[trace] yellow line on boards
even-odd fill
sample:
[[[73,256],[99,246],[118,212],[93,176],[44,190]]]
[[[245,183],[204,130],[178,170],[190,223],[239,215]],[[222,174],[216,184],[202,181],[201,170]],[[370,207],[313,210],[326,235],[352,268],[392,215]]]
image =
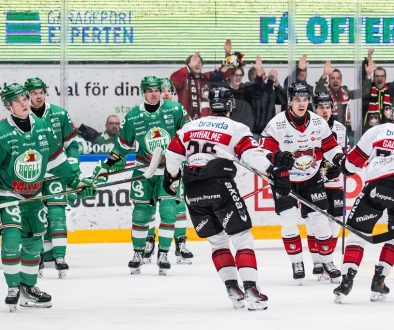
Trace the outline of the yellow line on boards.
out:
[[[87,230],[76,230],[73,232],[68,232],[68,244],[83,243],[122,243],[131,242],[131,229],[91,229]],[[255,239],[281,239],[281,226],[256,226],[252,228],[252,233]],[[198,237],[198,236],[193,228],[187,228],[186,234],[190,241],[200,241],[205,240]],[[377,224],[375,227],[374,234],[381,233],[387,231],[387,224]],[[300,225],[301,238],[306,238],[306,232],[305,225]]]

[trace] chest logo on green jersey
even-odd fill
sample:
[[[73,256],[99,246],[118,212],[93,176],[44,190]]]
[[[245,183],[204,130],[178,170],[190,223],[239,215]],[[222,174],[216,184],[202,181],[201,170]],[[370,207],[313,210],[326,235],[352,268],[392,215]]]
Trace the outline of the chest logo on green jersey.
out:
[[[17,158],[15,162],[14,169],[16,176],[20,179],[27,182],[32,182],[36,180],[40,176],[41,172],[42,162],[42,157],[40,153],[34,150],[30,149],[24,153]]]
[[[167,148],[171,140],[169,133],[165,130],[161,128],[158,128],[154,127],[156,128],[151,128],[147,133],[144,138],[145,142],[145,144],[149,152],[152,153],[156,147],[160,147],[163,150]]]

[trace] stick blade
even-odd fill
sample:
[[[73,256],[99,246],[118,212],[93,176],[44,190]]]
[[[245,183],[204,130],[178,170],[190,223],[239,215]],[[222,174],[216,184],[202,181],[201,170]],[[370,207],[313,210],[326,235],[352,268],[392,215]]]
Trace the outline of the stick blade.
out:
[[[162,158],[163,152],[161,148],[160,147],[156,147],[152,155],[151,161],[149,166],[144,173],[143,176],[147,179],[151,178],[158,167]]]

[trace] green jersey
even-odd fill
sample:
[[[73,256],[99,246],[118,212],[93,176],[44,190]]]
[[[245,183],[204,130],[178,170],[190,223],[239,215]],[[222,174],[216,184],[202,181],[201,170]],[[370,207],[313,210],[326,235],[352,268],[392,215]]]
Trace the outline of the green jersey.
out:
[[[190,117],[186,112],[183,106],[178,102],[166,100],[160,100],[160,107],[156,111],[151,113],[145,110],[144,104],[132,108],[125,118],[120,127],[120,132],[116,140],[113,151],[124,156],[128,152],[132,149],[134,142],[137,144],[137,160],[145,164],[149,163],[152,154],[156,147],[160,147],[163,151],[167,148],[172,138],[179,129],[186,123],[190,121]]]
[[[0,121],[0,199],[3,197],[14,197],[18,199],[33,197],[41,191],[45,173],[49,172],[54,175],[61,177],[67,183],[72,182],[76,175],[72,170],[68,162],[63,148],[57,143],[55,134],[44,119],[39,118],[34,115],[30,115],[31,130],[25,133],[17,127],[10,116]]]
[[[73,126],[72,122],[68,113],[67,110],[63,109],[63,108],[53,104],[46,103],[44,113],[41,118],[45,119],[52,129],[55,134],[57,140],[59,145],[63,146],[66,151],[67,157],[78,159],[79,155],[77,137],[78,132]]]

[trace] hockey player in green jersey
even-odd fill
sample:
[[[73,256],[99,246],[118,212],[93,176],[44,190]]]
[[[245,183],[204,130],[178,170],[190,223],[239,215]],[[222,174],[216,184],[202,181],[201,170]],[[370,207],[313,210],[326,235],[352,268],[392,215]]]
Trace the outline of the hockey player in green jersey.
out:
[[[41,194],[44,176],[48,172],[59,177],[69,186],[74,189],[84,188],[79,193],[81,198],[95,196],[93,181],[80,177],[70,166],[63,148],[57,143],[55,134],[45,120],[41,119],[30,113],[28,94],[23,86],[15,83],[5,87],[0,94],[1,100],[9,112],[7,118],[0,121],[0,228],[2,236],[1,254],[4,274],[8,287],[8,294],[4,302],[10,306],[10,311],[15,311],[19,300],[20,306],[31,307],[51,307],[51,296],[35,287],[43,242],[42,237],[47,229],[46,213],[43,202],[38,199],[30,201],[26,200]]]
[[[147,165],[155,148],[159,147],[165,150],[178,129],[191,119],[180,103],[161,99],[161,82],[157,77],[149,76],[142,79],[140,88],[144,96],[144,103],[131,109],[121,124],[119,136],[115,142],[114,148],[105,162],[95,168],[93,175],[96,176],[102,173],[108,172],[111,166],[122,159],[131,149],[135,141],[137,145],[137,160]],[[163,184],[164,162],[151,179],[138,181],[134,181],[131,186],[130,196],[134,204],[132,215],[132,235],[134,255],[128,266],[132,274],[139,273],[142,264],[146,238],[151,220],[155,212],[157,202],[159,202],[159,210],[161,221],[158,234],[159,238],[158,260],[159,274],[164,275],[170,266],[167,254],[173,238],[176,215],[176,199],[164,191]],[[133,178],[143,173],[139,170],[133,171]]]
[[[39,78],[35,77],[27,79],[24,85],[26,90],[30,93],[31,110],[36,116],[44,119],[55,133],[56,139],[60,145],[64,148],[67,155],[67,159],[74,172],[79,173],[79,155],[77,137],[77,132],[73,127],[72,122],[67,111],[60,107],[46,102],[46,94],[47,86],[44,81]],[[66,213],[67,196],[57,196],[47,200],[46,204],[48,208],[48,227],[47,232],[44,237],[44,257],[40,264],[40,274],[42,277],[44,265],[44,261],[54,261],[60,278],[64,278],[69,267],[65,261],[67,238]],[[43,194],[52,194],[58,191],[65,190],[65,183],[59,180],[44,181],[43,188]]]
[[[186,204],[184,200],[183,191],[183,187],[182,184],[180,188],[182,193],[180,193],[181,200],[176,206],[176,220],[174,233],[175,247],[175,254],[177,258],[177,263],[182,263],[191,264],[193,256],[192,252],[187,249],[186,244],[186,238],[187,240],[186,231],[187,222],[186,211]],[[151,257],[154,251],[155,247],[155,217],[153,217],[151,222],[149,226],[149,230],[148,235],[146,240],[146,244],[144,252],[144,263],[151,263]],[[169,78],[161,78],[161,95],[162,99],[167,100],[172,100],[173,96],[175,92],[175,88],[172,82]]]

